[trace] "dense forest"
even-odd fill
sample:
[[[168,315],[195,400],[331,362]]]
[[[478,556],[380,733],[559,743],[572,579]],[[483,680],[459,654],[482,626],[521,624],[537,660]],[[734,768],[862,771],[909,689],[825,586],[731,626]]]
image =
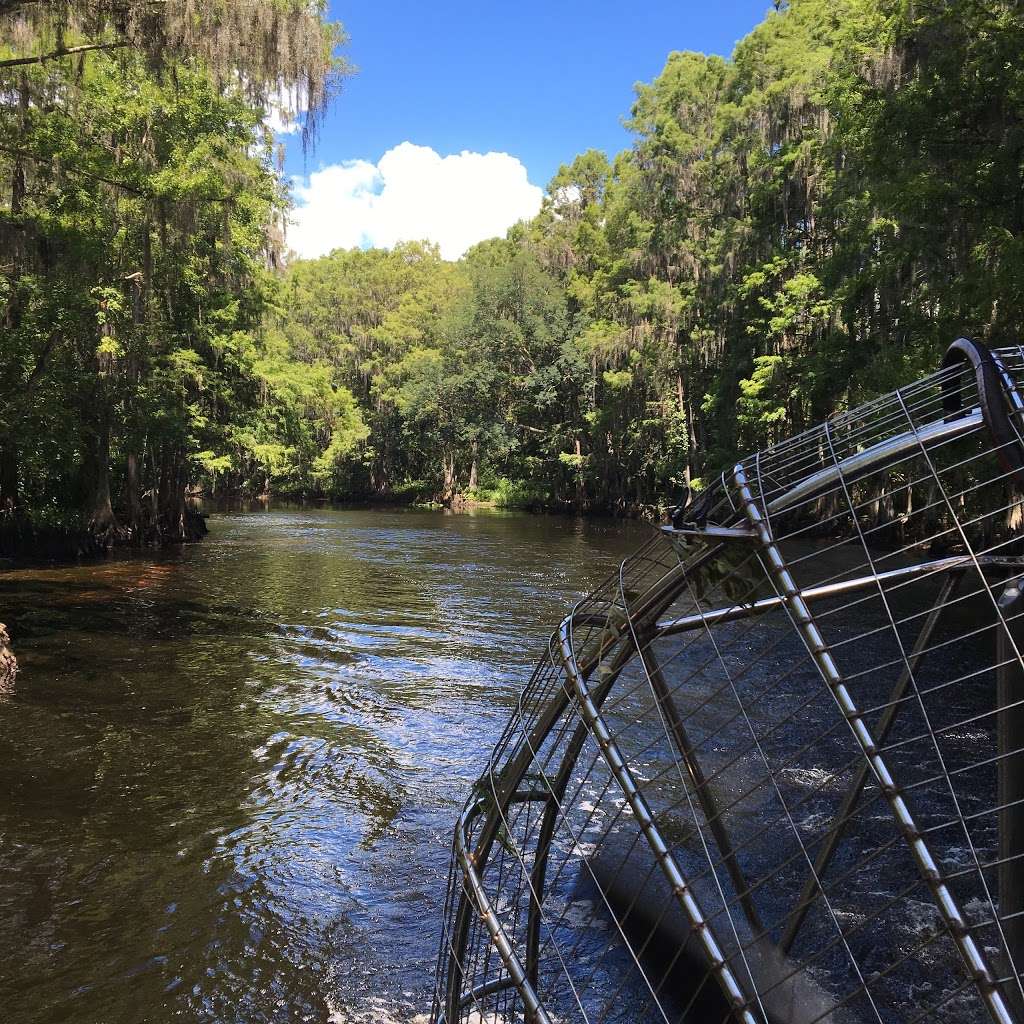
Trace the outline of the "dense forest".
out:
[[[323,5],[303,0],[162,0],[160,4],[99,0],[0,0],[0,536],[9,548],[21,538],[85,537],[91,546],[191,538],[200,527],[185,498],[253,416],[266,419],[262,326],[277,287],[287,195],[275,167],[274,141],[264,118],[283,96],[302,96],[307,140],[347,68],[336,55],[342,28],[324,21]]]
[[[466,498],[618,512],[669,504],[735,457],[934,369],[947,343],[960,333],[997,344],[1018,341],[1024,316],[1024,16],[1015,0],[793,0],[778,3],[728,58],[673,51],[655,82],[637,86],[629,122],[635,144],[613,159],[591,150],[562,165],[536,217],[450,263],[423,241],[302,261],[287,258],[286,196],[265,117],[273,98],[298,86],[308,100],[307,135],[347,68],[336,56],[341,31],[305,0],[139,5],[139,19],[115,0],[45,5],[0,1],[0,507],[13,524],[79,523],[109,539],[151,540],[188,534],[187,492],[455,502]]]

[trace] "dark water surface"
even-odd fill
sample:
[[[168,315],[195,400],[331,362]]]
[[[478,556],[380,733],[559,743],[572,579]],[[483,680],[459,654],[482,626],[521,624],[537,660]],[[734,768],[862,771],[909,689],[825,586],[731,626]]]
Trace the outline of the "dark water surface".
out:
[[[512,515],[316,510],[214,516],[208,540],[169,555],[0,574],[0,620],[8,623],[22,668],[14,695],[0,699],[0,1019],[14,1024],[183,1022],[407,1022],[428,1005],[453,820],[548,632],[575,598],[593,587],[650,529],[634,525]]]

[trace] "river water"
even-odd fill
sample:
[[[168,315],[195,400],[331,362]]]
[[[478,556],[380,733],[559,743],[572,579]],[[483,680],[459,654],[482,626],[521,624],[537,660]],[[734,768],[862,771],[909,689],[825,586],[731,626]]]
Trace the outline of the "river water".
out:
[[[0,1018],[11,1023],[140,1024],[144,1022],[406,1022],[428,1008],[452,823],[550,629],[573,600],[593,587],[651,528],[635,525],[506,514],[304,510],[213,516],[207,540],[168,554],[69,567],[13,570],[0,574],[0,619],[9,625],[21,668],[14,694],[0,699]]]

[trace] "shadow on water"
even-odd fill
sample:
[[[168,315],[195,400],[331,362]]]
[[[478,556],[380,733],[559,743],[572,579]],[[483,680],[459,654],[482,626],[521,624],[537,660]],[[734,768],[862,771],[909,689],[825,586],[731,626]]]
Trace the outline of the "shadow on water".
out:
[[[304,1021],[407,1020],[427,1004],[453,817],[535,659],[538,643],[572,600],[595,585],[648,529],[634,525],[506,515],[451,516],[427,512],[298,510],[214,516],[208,541],[172,554],[71,567],[17,570],[0,575],[0,617],[10,627],[21,666],[16,692],[0,706],[0,982],[6,1019],[19,1022]]]

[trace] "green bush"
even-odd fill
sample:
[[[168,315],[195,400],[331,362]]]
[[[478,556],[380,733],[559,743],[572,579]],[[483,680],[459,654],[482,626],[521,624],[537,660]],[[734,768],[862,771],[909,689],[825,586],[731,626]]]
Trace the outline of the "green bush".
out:
[[[479,490],[475,492],[478,496],[477,500],[493,503],[497,508],[525,508],[546,504],[546,493],[536,485],[521,481],[513,481],[504,477],[499,477],[493,487]]]

